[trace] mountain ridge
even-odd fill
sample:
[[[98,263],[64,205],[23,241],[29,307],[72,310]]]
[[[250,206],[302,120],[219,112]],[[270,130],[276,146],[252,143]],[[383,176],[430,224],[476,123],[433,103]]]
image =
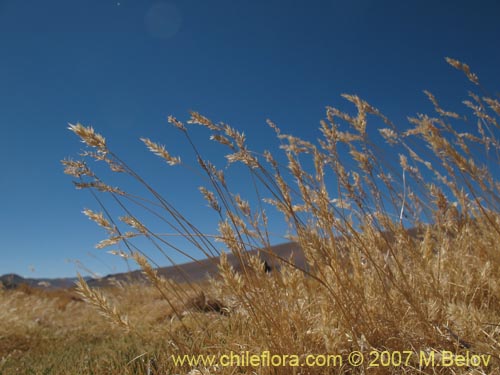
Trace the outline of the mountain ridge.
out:
[[[180,264],[156,268],[158,275],[171,279],[177,282],[184,282],[189,281],[194,282],[201,281],[218,273],[219,256]],[[279,259],[293,260],[297,267],[304,267],[306,263],[303,253],[298,244],[292,242],[288,242],[272,246],[268,249],[259,249],[248,251],[248,255],[255,255],[259,254],[262,261],[266,263],[268,271],[279,267]],[[24,284],[34,288],[51,289],[55,289],[72,288],[77,280],[77,277],[61,278],[26,278],[13,273],[0,276],[0,288],[9,289],[15,289],[21,285]],[[147,281],[141,270],[135,270],[127,272],[113,274],[109,274],[101,278],[84,277],[90,287],[101,287],[111,285],[116,282]],[[241,270],[241,266],[239,261],[235,255],[231,253],[227,253],[227,259],[229,264],[233,266],[236,270]]]

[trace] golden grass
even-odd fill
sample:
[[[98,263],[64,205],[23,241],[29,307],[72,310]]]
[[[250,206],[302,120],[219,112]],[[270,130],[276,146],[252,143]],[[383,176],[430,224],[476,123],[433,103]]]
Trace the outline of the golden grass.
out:
[[[194,111],[186,125],[171,116],[169,120],[191,144],[201,170],[209,184],[199,189],[219,217],[218,235],[203,234],[166,199],[108,148],[105,139],[91,128],[76,124],[70,127],[90,149],[83,156],[105,162],[113,172],[125,173],[143,185],[148,196],[141,199],[101,180],[85,161],[64,160],[66,172],[77,178],[76,187],[91,189],[104,213],[84,212],[110,234],[98,247],[121,246],[113,253],[136,261],[151,282],[151,286],[123,285],[103,293],[92,290],[80,279],[79,293],[113,323],[109,327],[96,315],[90,314],[87,305],[71,302],[60,312],[50,300],[16,293],[0,295],[6,306],[1,321],[9,338],[34,335],[43,341],[56,336],[65,347],[74,343],[68,337],[98,340],[89,346],[94,356],[91,371],[77,343],[70,365],[53,365],[61,373],[100,373],[306,374],[422,374],[491,374],[500,373],[500,231],[498,166],[500,161],[498,138],[500,103],[482,89],[482,96],[470,93],[467,116],[442,109],[434,95],[427,93],[437,113],[410,118],[411,127],[403,130],[390,122],[383,114],[355,95],[343,95],[357,108],[355,116],[328,106],[325,120],[321,121],[322,137],[316,144],[284,133],[270,121],[285,154],[278,158],[270,152],[256,153],[248,148],[245,135],[224,123],[217,124]],[[369,361],[358,367],[261,367],[175,368],[169,354],[217,354],[246,351],[258,354],[266,350],[276,354],[341,354],[346,358],[350,351],[360,351],[368,357],[373,350],[427,352],[448,350],[460,356],[468,353],[493,356],[488,366],[470,367],[420,367],[415,359],[405,366],[369,368]],[[182,251],[140,217],[147,211],[207,256],[220,255],[220,276],[206,284],[180,284],[158,276],[147,255],[134,241],[144,237],[169,260],[172,251]],[[189,134],[192,123],[209,129],[210,139],[229,149],[228,164],[240,163],[247,167],[258,200],[246,199],[230,190],[224,171],[204,159]],[[290,239],[298,243],[307,257],[307,269],[300,269],[287,259],[280,259],[281,269],[267,274],[260,259],[248,255],[247,250],[259,248],[263,253],[270,250],[268,218],[263,201],[268,209],[278,209],[289,228]],[[184,166],[180,158],[170,155],[164,146],[144,138],[147,148],[171,165]],[[125,213],[119,220],[109,215],[99,193],[110,195]],[[470,81],[480,88],[479,80],[467,65],[448,58],[448,63],[464,72]],[[237,255],[243,270],[237,273],[228,263],[222,248]],[[53,325],[45,331],[32,322],[40,313]],[[19,358],[45,360],[42,353],[29,348]],[[12,348],[1,353],[9,356],[4,367],[13,369]]]

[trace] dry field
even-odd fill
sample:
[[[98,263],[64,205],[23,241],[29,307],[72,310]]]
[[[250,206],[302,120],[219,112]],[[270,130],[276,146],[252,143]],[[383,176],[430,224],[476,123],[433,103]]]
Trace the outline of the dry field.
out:
[[[345,113],[329,106],[321,126],[322,138],[313,143],[283,133],[269,121],[279,140],[281,151],[256,153],[248,148],[245,135],[223,123],[215,123],[194,111],[186,124],[170,116],[169,120],[193,146],[200,172],[206,176],[207,185],[199,189],[220,219],[217,236],[203,234],[148,182],[109,149],[105,138],[89,127],[78,124],[70,127],[88,147],[81,160],[64,160],[66,172],[75,178],[76,187],[92,191],[103,212],[84,211],[110,235],[98,245],[139,264],[150,285],[122,284],[100,290],[91,288],[81,279],[73,297],[67,292],[49,294],[29,289],[0,292],[0,374],[414,374],[500,374],[500,255],[499,132],[500,102],[488,93],[467,65],[448,58],[448,63],[464,73],[479,94],[470,93],[460,114],[442,108],[432,93],[427,93],[436,113],[411,117],[408,127],[397,126],[358,96],[344,95],[353,105],[353,113]],[[223,248],[237,258],[242,266],[238,272],[221,256],[218,277],[203,283],[179,283],[159,276],[136,240],[145,239],[166,256],[179,248],[152,229],[155,225],[140,217],[147,211],[208,256],[220,254]],[[174,365],[171,355],[223,355],[232,351],[297,356],[302,362],[309,354],[340,355],[336,366],[246,366]],[[289,229],[289,239],[301,245],[307,265],[299,268],[288,259],[274,259],[281,267],[268,273],[259,257],[247,254],[247,250],[270,249],[267,210],[278,210]],[[228,150],[227,163],[241,165],[248,169],[249,185],[255,187],[256,202],[235,193],[225,179],[231,168],[220,168],[205,160],[189,134],[195,124],[210,132],[210,139]],[[144,187],[145,195],[141,198],[113,186],[111,172],[126,174]],[[176,169],[186,166],[157,142],[144,137],[146,147]],[[111,170],[102,180],[91,167],[93,159]],[[359,367],[349,363],[349,355],[356,350],[366,359]],[[114,201],[124,216],[113,217],[105,207]],[[389,365],[374,359],[381,351],[392,355]],[[435,352],[435,364],[421,361]],[[396,358],[404,353],[403,363]]]

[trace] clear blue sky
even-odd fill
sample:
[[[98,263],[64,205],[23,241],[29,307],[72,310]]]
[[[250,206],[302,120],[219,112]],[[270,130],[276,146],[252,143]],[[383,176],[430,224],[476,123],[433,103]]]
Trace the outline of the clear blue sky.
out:
[[[79,259],[94,271],[103,274],[125,270],[124,265],[102,251],[92,248],[105,234],[80,213],[84,207],[97,208],[87,192],[74,190],[70,177],[63,174],[60,160],[79,151],[81,144],[66,128],[68,122],[92,125],[108,139],[112,148],[148,177],[156,176],[155,186],[188,214],[201,221],[202,229],[214,233],[215,226],[188,175],[173,175],[145,150],[137,138],[147,136],[163,143],[176,154],[188,153],[187,144],[175,138],[180,134],[166,125],[166,116],[172,114],[185,121],[191,108],[217,121],[227,122],[247,133],[251,145],[261,149],[270,147],[272,134],[264,123],[270,117],[285,130],[309,139],[318,138],[318,121],[323,118],[325,105],[345,105],[339,95],[343,93],[357,93],[404,127],[406,116],[431,109],[421,90],[428,89],[455,109],[466,95],[467,85],[463,77],[444,62],[444,56],[454,57],[469,64],[493,92],[499,88],[500,44],[500,3],[496,1],[384,1],[362,0],[336,1],[217,0],[211,1],[180,0],[168,3],[143,0],[0,0],[0,193],[0,274],[13,272],[32,277],[75,276],[75,265],[66,259]],[[207,133],[202,133],[197,139],[201,143]],[[217,151],[209,147],[208,155]]]

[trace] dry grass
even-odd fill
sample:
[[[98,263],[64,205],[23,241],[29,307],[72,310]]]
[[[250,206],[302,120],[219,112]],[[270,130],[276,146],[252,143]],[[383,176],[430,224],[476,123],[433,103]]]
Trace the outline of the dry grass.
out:
[[[389,373],[490,374],[500,373],[500,284],[499,147],[498,138],[500,103],[487,95],[468,66],[448,58],[449,64],[463,71],[472,83],[483,90],[481,96],[471,93],[466,105],[467,116],[442,109],[434,95],[427,93],[436,110],[435,116],[421,115],[410,119],[411,128],[402,130],[366,102],[351,94],[343,97],[355,105],[356,114],[344,113],[330,106],[321,125],[322,138],[315,144],[281,132],[270,120],[285,156],[253,152],[247,147],[245,135],[223,123],[216,124],[194,111],[188,123],[208,128],[210,139],[229,149],[228,164],[244,164],[259,200],[245,199],[231,190],[223,170],[203,159],[185,124],[170,116],[169,121],[189,140],[208,185],[199,190],[219,217],[219,235],[204,235],[136,172],[110,150],[104,138],[92,129],[78,124],[70,127],[90,149],[83,156],[106,163],[114,172],[125,173],[143,185],[148,196],[141,198],[107,184],[83,161],[64,160],[66,172],[76,177],[76,187],[90,189],[103,209],[103,213],[85,212],[110,234],[98,247],[121,246],[113,253],[136,261],[152,283],[149,288],[127,285],[108,291],[108,299],[80,281],[79,292],[115,325],[109,325],[110,336],[103,335],[104,320],[87,312],[87,306],[71,301],[62,312],[45,298],[4,293],[1,297],[6,306],[16,306],[24,313],[13,315],[8,308],[0,321],[10,333],[6,337],[35,334],[41,341],[74,329],[74,337],[95,337],[99,342],[90,346],[95,356],[92,372],[77,349],[70,365],[53,368],[74,373],[195,373],[192,367],[175,368],[169,358],[170,354],[211,354],[246,351],[257,353],[267,350],[277,354],[343,354],[358,350],[368,355],[371,350],[451,351],[458,353],[492,354],[489,367],[419,367],[415,361],[404,367],[367,368],[368,363],[359,367],[324,368],[318,367],[299,368],[305,374],[385,374]],[[189,283],[181,285],[158,276],[148,258],[135,240],[145,238],[169,260],[172,251],[182,251],[166,237],[152,230],[153,225],[140,218],[147,211],[207,256],[220,255],[222,246],[240,258],[244,271],[236,273],[221,256],[220,278],[204,285]],[[270,249],[268,218],[263,203],[278,210],[289,227],[290,239],[300,244],[307,258],[308,269],[298,269],[286,259],[281,259],[281,269],[267,274],[260,259],[248,256],[246,249]],[[280,374],[299,373],[296,369],[282,368],[198,368],[203,374]],[[183,162],[149,139],[143,139],[147,148],[171,165],[184,166]],[[41,314],[55,326],[44,331],[29,322]],[[125,214],[117,220],[105,209],[108,202],[115,202]],[[11,356],[6,368],[13,368]],[[101,193],[113,199],[102,200]],[[35,355],[24,355],[32,361]]]

